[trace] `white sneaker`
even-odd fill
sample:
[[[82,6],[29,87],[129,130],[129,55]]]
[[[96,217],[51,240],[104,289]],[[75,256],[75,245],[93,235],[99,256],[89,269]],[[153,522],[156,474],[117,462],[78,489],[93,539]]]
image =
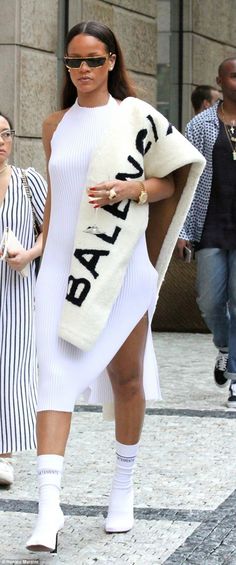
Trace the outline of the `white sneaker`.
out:
[[[1,458],[0,456],[0,485],[10,485],[13,483],[14,479],[14,472],[13,465],[9,458]]]

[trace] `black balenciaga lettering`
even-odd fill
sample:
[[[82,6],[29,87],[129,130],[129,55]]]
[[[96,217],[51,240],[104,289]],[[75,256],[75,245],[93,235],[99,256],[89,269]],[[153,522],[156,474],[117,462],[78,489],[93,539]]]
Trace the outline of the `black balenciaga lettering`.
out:
[[[121,228],[117,226],[116,226],[112,235],[110,237],[109,235],[104,233],[100,234],[96,234],[98,238],[99,238],[104,241],[111,244],[114,244],[117,239],[118,236],[121,230]]]
[[[96,266],[101,256],[105,256],[109,255],[110,251],[101,250],[89,249],[81,250],[83,249],[75,249],[74,255],[83,266],[85,266],[95,279],[99,276],[99,274],[96,270]],[[87,255],[91,257],[88,261],[85,257],[86,256],[87,256]]]
[[[158,139],[158,135],[156,126],[154,121],[151,115],[148,115],[147,118],[150,122],[152,127],[155,143]]]
[[[117,173],[116,177],[118,180],[122,180],[124,181],[128,179],[132,179],[139,178],[143,173],[143,169],[138,161],[130,155],[129,155],[127,159],[135,168],[137,171],[137,173]]]
[[[173,131],[173,127],[171,123],[169,123],[166,135],[168,135],[172,133]]]
[[[87,279],[83,278],[75,279],[71,274],[68,279],[68,292],[66,296],[66,300],[67,300],[73,304],[80,307],[81,306],[90,290],[91,286],[90,282]],[[82,289],[79,294],[78,296],[77,294],[78,288],[81,284],[82,285]]]
[[[134,179],[142,177],[143,173],[143,168],[139,162],[131,155],[127,156],[127,161],[132,164],[134,168],[138,172],[126,172],[122,173],[120,172],[116,174],[115,178],[122,181],[125,181],[129,179]],[[144,128],[139,130],[136,137],[135,144],[137,151],[143,156],[149,151],[152,145],[152,141],[148,140],[145,146],[145,140],[148,135],[148,129]],[[147,115],[146,118],[150,122],[153,134],[154,140],[156,143],[158,140],[158,135],[156,125],[154,120],[151,115]],[[117,205],[111,206],[104,206],[103,208],[107,211],[118,217],[122,217],[119,212]],[[168,129],[166,135],[172,134],[172,125],[169,123]],[[121,219],[126,219],[127,215]]]
[[[119,202],[112,205],[106,205],[102,208],[114,216],[123,220],[126,220],[130,206],[131,202],[131,200],[128,200],[123,209],[120,209],[120,205],[124,205],[124,201]]]
[[[76,278],[71,274],[68,279],[68,286],[66,299],[74,305],[80,307],[86,299],[94,282],[102,273],[98,272],[97,267],[100,258],[110,256],[110,250],[88,249],[75,248],[74,256],[85,269],[90,273],[94,280],[91,282],[84,277]],[[149,152],[154,143],[158,142],[158,133],[154,118],[150,115],[146,115],[146,127],[141,128],[138,132],[132,143],[132,151],[135,155],[128,154],[125,168],[131,169],[131,172],[118,172],[115,176],[116,180],[126,181],[134,179],[141,179],[145,177],[142,157]],[[119,224],[119,220],[126,221],[130,210],[132,200],[128,199],[120,202],[103,206],[103,210],[110,214],[115,218],[114,222]],[[117,225],[112,227],[113,232],[109,234],[105,233],[99,234],[95,236],[109,245],[113,246],[115,252],[115,244],[123,227],[123,223],[122,226]],[[173,130],[172,126],[169,122],[165,135],[169,135]],[[96,242],[99,245],[97,238]]]
[[[150,148],[152,144],[150,141],[148,142],[146,146],[144,146],[144,141],[148,133],[147,129],[143,129],[139,131],[136,138],[136,147],[139,152],[143,156],[145,155]]]

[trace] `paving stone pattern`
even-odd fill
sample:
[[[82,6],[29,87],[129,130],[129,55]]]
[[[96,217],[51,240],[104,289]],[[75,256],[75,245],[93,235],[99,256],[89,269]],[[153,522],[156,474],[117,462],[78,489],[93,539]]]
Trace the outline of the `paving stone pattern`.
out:
[[[126,534],[106,535],[103,527],[114,465],[114,423],[103,422],[100,406],[89,407],[82,403],[76,407],[67,452],[62,489],[62,506],[66,517],[65,526],[59,537],[58,553],[54,555],[28,553],[25,549],[25,543],[33,526],[37,509],[36,463],[35,451],[15,455],[15,484],[9,489],[1,488],[0,493],[0,565],[93,564],[120,565],[124,563],[130,565],[236,565],[236,505],[235,424],[236,410],[230,410],[226,407],[227,389],[220,390],[215,386],[212,375],[216,352],[209,334],[154,333],[154,341],[160,372],[163,401],[150,403],[147,409],[141,445],[135,472],[135,528]]]

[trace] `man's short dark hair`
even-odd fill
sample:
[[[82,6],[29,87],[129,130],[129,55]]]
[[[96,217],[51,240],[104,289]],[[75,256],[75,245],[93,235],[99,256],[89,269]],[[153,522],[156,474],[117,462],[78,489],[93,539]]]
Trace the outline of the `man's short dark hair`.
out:
[[[226,58],[222,61],[218,68],[218,76],[222,76],[224,73],[225,67],[229,61],[230,62],[231,62],[236,60],[236,57],[234,56]]]
[[[191,101],[195,112],[198,112],[201,108],[201,106],[204,100],[208,100],[211,104],[212,96],[211,91],[213,90],[217,90],[217,88],[213,86],[209,85],[198,85],[193,91],[191,95]]]

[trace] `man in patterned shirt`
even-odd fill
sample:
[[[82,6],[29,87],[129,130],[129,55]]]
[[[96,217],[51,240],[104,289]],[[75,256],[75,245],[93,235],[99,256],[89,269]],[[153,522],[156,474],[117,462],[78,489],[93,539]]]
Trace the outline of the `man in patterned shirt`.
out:
[[[214,372],[215,383],[222,388],[229,382],[229,397],[227,403],[229,407],[236,408],[236,56],[224,60],[220,65],[218,71],[217,84],[222,89],[223,101],[220,100],[210,108],[195,116],[186,126],[186,136],[204,156],[207,162],[206,167],[200,179],[193,202],[182,230],[178,244],[179,257],[184,259],[185,247],[194,246],[197,263],[197,302],[206,323],[213,336],[213,341],[218,350]]]

